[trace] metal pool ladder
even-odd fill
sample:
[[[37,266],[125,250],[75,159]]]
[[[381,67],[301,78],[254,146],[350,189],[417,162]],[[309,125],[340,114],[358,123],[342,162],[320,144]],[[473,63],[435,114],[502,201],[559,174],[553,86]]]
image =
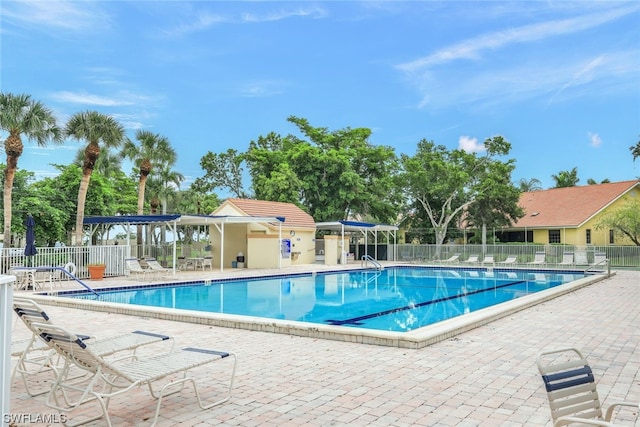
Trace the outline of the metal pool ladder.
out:
[[[367,255],[363,255],[361,259],[362,261],[361,265],[365,266],[369,263],[373,264],[375,268],[379,271],[383,269],[383,266],[377,261],[372,257],[370,255],[366,254]]]

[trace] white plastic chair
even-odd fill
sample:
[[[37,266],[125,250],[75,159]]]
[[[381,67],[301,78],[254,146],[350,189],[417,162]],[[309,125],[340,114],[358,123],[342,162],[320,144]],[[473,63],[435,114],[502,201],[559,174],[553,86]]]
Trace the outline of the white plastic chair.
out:
[[[544,352],[538,354],[537,363],[538,369],[542,377],[546,390],[554,427],[576,423],[603,426],[614,426],[611,422],[614,409],[619,406],[628,406],[638,410],[638,403],[624,402],[617,402],[612,404],[603,416],[602,406],[599,398],[593,373],[586,359],[577,348],[563,348]]]

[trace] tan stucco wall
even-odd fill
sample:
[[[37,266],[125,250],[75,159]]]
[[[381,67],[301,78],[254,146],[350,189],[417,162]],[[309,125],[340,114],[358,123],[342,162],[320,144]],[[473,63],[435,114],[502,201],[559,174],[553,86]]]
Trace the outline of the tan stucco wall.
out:
[[[281,258],[281,254],[278,235],[256,234],[248,234],[247,239],[248,245],[247,268],[274,268],[291,266],[291,258]]]
[[[245,255],[245,268],[277,268],[280,252],[278,239],[279,235],[279,228],[259,223],[250,223],[248,224],[226,224],[224,228],[225,238],[223,266],[228,269],[239,251]],[[292,256],[288,260],[283,259],[281,266],[292,265],[311,264],[315,263],[315,228],[291,228],[282,223],[281,234],[283,239],[290,239]],[[213,261],[214,267],[220,268],[220,233],[215,226],[210,226],[210,233],[213,249]],[[245,215],[230,205],[226,205],[215,211],[215,215],[238,216]]]

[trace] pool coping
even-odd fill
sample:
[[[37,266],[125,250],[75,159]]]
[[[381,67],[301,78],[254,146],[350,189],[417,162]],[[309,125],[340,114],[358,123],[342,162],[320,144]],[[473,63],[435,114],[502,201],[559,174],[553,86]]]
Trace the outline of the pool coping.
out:
[[[35,294],[30,297],[40,303],[70,308],[76,308],[125,315],[153,318],[222,327],[283,334],[314,338],[411,349],[419,349],[450,338],[514,313],[585,287],[610,277],[605,274],[596,274],[502,303],[407,332],[396,332],[368,329],[356,329],[347,327],[309,323],[298,321],[275,319],[267,319],[259,317],[218,313],[209,313],[180,309],[139,306],[127,304],[66,298],[48,294]],[[260,277],[268,278],[289,277],[306,273],[298,274],[268,274]],[[534,271],[559,272],[551,269],[538,270]],[[503,269],[506,271],[518,269]]]

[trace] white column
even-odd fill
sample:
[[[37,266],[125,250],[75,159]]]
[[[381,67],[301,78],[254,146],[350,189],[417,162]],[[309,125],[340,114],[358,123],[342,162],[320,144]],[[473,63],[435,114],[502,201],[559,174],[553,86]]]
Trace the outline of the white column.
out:
[[[11,369],[11,342],[13,319],[12,299],[13,295],[13,287],[16,280],[16,276],[4,275],[0,275],[0,282],[0,348],[0,412],[1,418],[0,425],[4,427],[8,427],[8,420],[4,417],[10,413],[10,391]]]

